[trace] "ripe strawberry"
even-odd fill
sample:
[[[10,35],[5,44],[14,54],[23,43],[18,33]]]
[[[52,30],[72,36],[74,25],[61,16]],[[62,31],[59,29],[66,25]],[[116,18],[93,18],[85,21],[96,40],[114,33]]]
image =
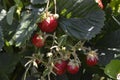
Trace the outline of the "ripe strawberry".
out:
[[[38,25],[41,30],[41,31],[49,33],[54,32],[58,25],[58,22],[55,16],[51,15],[47,17],[42,21],[43,22],[38,23]]]
[[[55,63],[54,71],[57,75],[61,75],[65,73],[66,72],[67,64],[69,62],[62,60],[60,60]]]
[[[36,34],[32,37],[32,41],[33,45],[39,48],[40,48],[44,46],[44,41],[43,37],[38,34]]]
[[[70,61],[67,66],[67,71],[72,74],[76,74],[79,70],[79,64],[77,63],[73,60],[74,61]]]
[[[103,7],[102,0],[96,0],[96,1],[101,9],[103,9],[104,5]]]
[[[90,51],[87,56],[86,61],[86,62],[88,66],[92,66],[96,65],[98,61],[98,57],[95,51]]]

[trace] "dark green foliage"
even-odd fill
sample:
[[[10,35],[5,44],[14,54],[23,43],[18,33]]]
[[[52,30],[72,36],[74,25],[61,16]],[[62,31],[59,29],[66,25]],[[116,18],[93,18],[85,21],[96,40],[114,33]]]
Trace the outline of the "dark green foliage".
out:
[[[64,31],[65,32],[69,35],[81,40],[88,40],[94,37],[95,37],[96,34],[99,33],[104,24],[104,12],[102,10],[98,9],[98,7],[94,1],[92,0],[86,0],[82,1],[76,0],[70,0],[69,2],[66,0],[62,1],[64,2],[59,2],[59,0],[57,2],[58,12],[59,12],[61,16],[60,21],[60,26]],[[64,6],[60,7],[61,5],[65,4]],[[90,3],[92,4],[89,4]]]
[[[33,4],[43,4],[47,2],[49,0],[31,0],[29,1]]]
[[[0,51],[1,49],[4,45],[3,35],[3,31],[1,26],[2,26],[0,23]],[[6,11],[3,9],[1,10],[0,8],[0,22],[3,20],[6,15]]]
[[[13,37],[10,42],[12,44],[14,41],[16,45],[16,46],[20,46],[24,43],[25,45],[26,40],[30,39],[31,35],[33,32],[37,27],[36,20],[37,22],[36,17],[39,17],[33,14],[31,14],[24,12],[26,13],[23,13],[22,19],[16,30],[16,31]],[[35,16],[34,17],[34,18],[31,17]]]
[[[20,59],[20,55],[14,55],[16,54],[12,55],[14,54],[0,53],[0,79],[3,80],[9,80],[9,76],[7,75],[10,75],[13,71],[14,70],[16,65]]]
[[[117,11],[119,10],[115,3],[116,0],[111,2],[109,0],[103,1],[105,5],[104,10],[101,10],[98,5],[94,0],[57,0],[57,13],[60,16],[58,20],[59,25],[56,31],[57,37],[58,35],[58,40],[56,40],[56,45],[58,41],[58,46],[67,46],[68,48],[79,40],[83,40],[88,41],[85,43],[85,47],[90,47],[94,49],[98,49],[99,60],[99,64],[93,67],[90,67],[85,64],[85,61],[86,55],[82,53],[84,53],[84,51],[78,52],[78,55],[82,63],[81,62],[82,67],[80,67],[80,71],[75,75],[71,75],[67,73],[61,76],[54,77],[58,80],[88,80],[88,77],[92,79],[92,74],[96,75],[93,80],[97,80],[98,79],[100,80],[101,76],[107,77],[108,79],[108,76],[115,79],[117,74],[119,70],[120,64],[119,66],[120,61],[118,60],[111,60],[114,59],[120,59],[119,52],[120,54],[120,16],[118,12]],[[46,4],[48,0],[0,0],[0,80],[10,80],[10,78],[13,78],[22,77],[23,75],[19,76],[19,72],[24,75],[24,64],[29,60],[23,57],[28,56],[32,56],[32,54],[40,50],[33,48],[33,46],[31,43],[31,38],[34,33],[37,32],[41,33],[40,29],[37,27],[37,23],[41,21],[41,16],[44,11],[46,7]],[[49,6],[49,10],[54,14],[55,12],[53,0],[51,0],[51,2]],[[46,45],[45,43],[45,46],[51,46],[52,40],[50,36],[46,39],[48,40]],[[27,75],[30,75],[26,78],[28,79],[37,79],[32,75],[28,73]],[[50,69],[46,69],[43,73],[46,76],[48,72],[49,74]],[[41,49],[42,53],[46,52],[50,51],[48,50],[45,51],[46,47]],[[20,63],[19,67],[18,67],[17,63],[19,62]],[[107,6],[109,2],[111,7]],[[113,11],[114,6],[114,4],[116,9],[114,10]],[[38,69],[35,68],[33,71]],[[105,73],[104,75],[104,71],[105,69]],[[34,75],[34,72],[30,72],[33,73]],[[19,70],[20,68],[21,72]],[[67,39],[70,38],[69,40]]]

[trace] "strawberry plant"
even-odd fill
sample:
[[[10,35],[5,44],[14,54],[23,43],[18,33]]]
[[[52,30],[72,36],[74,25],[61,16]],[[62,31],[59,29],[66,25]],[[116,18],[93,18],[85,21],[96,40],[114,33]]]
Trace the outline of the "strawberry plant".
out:
[[[120,10],[119,6],[120,0],[61,0],[4,0],[0,0],[0,80],[114,80],[119,79],[120,69],[119,70],[120,64],[120,55],[119,57],[120,49],[120,36],[119,38],[120,30],[120,14],[119,16]]]

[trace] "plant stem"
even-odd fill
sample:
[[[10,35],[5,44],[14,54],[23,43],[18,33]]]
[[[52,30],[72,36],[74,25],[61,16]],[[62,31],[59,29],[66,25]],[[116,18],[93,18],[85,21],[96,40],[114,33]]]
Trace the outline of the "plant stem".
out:
[[[31,62],[26,69],[22,80],[26,80],[27,73],[32,64]]]
[[[50,72],[48,75],[48,80],[52,80],[50,78]]]
[[[55,13],[55,15],[57,11],[56,4],[56,0],[54,0],[54,3]]]
[[[48,0],[47,3],[45,11],[47,13],[48,12],[48,8],[49,6],[50,0]]]
[[[56,37],[56,32],[54,32],[53,36],[53,40],[52,47],[54,45]]]

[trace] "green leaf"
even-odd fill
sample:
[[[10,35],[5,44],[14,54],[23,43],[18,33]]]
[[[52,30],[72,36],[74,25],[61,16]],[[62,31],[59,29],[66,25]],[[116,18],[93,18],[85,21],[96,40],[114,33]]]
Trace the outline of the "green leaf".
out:
[[[14,15],[13,17],[16,7],[17,6],[12,6],[9,10],[7,14],[7,17],[6,18],[9,25],[11,25],[13,21]]]
[[[2,9],[0,13],[0,20],[1,22],[2,18],[3,20],[6,15],[6,10]]]
[[[36,24],[36,20],[38,16],[37,16],[33,14],[24,13],[21,21],[20,24],[19,24],[15,34],[14,35],[10,42],[11,45],[14,41],[16,46],[20,46],[25,43],[25,41],[29,39],[34,30],[36,30],[37,26]],[[33,17],[34,15],[34,19]]]
[[[113,14],[117,15],[120,14],[119,10],[120,11],[119,3],[120,5],[120,0],[111,0],[110,5],[110,6],[112,9],[113,10]]]
[[[108,34],[107,34],[100,39],[99,40],[96,44],[97,47],[108,48],[116,48],[120,49],[120,36],[117,35],[120,35],[120,29],[119,29],[115,31]],[[101,44],[102,44],[102,45],[101,46]]]
[[[110,18],[106,21],[104,26],[101,32],[101,34],[100,34],[95,38],[94,39],[96,40],[93,40],[93,43],[95,43],[95,46],[99,48],[103,48],[101,49],[106,48],[116,48],[120,49],[120,44],[119,46],[120,42],[120,37],[118,36],[120,33],[120,15],[116,16],[110,16]]]
[[[107,20],[106,22],[103,29],[104,33],[108,33],[108,34],[117,30],[120,29],[120,15],[116,16],[112,15],[113,16],[109,16],[108,22]]]
[[[14,34],[19,23],[18,24],[18,20],[14,20],[14,21],[10,26],[7,22],[5,17],[0,23],[1,26],[3,31],[4,39],[8,41],[11,39]]]
[[[31,0],[29,1],[33,4],[43,4],[47,2],[49,0]]]
[[[16,65],[20,59],[20,56],[18,55],[9,54],[5,53],[1,53],[0,56],[0,74],[4,74],[2,73],[7,74],[8,74],[12,72],[14,71],[12,70],[14,70]]]
[[[106,64],[105,71],[104,69],[105,74],[114,79],[116,79],[118,73],[120,73],[120,60],[112,60],[107,66]]]
[[[9,80],[9,79],[8,75],[4,74],[0,74],[0,80]]]
[[[110,17],[108,21],[106,21],[105,25],[101,34],[102,35],[100,39],[99,38],[97,42],[96,40],[96,45],[97,47],[108,48],[120,48],[120,44],[119,46],[120,42],[120,37],[118,36],[120,33],[120,15],[116,16],[113,16],[112,14],[111,19]]]
[[[17,7],[21,7],[22,9],[23,5],[23,4],[21,0],[14,0],[14,2],[15,2]]]
[[[21,11],[23,7],[23,4],[21,0],[14,0],[14,1],[16,4],[17,9],[16,12],[20,18]]]
[[[13,1],[17,4],[21,3],[21,0],[15,0]]]
[[[0,28],[0,51],[1,49],[4,45],[3,35],[1,25]]]
[[[97,4],[96,5],[95,1],[91,0],[65,0],[61,2],[60,0],[57,0],[57,8],[58,12],[60,15],[59,23],[61,28],[68,34],[68,35],[73,36],[76,38],[84,40],[88,40],[92,38],[101,31],[102,26],[103,28],[105,18],[104,17],[104,12],[100,9],[99,8]]]
[[[0,23],[0,51],[1,49],[4,45],[3,36],[3,31],[1,25]],[[3,20],[6,15],[6,11],[3,9],[2,11],[1,9],[0,16],[0,22]]]
[[[12,37],[14,33],[18,24],[18,20],[13,19],[15,20],[14,21],[10,26],[7,22],[6,19],[6,12],[3,8],[3,10],[1,10],[0,17],[0,23],[1,31],[1,35],[4,35],[4,40],[8,40],[8,42],[11,38],[11,35]],[[1,37],[0,37],[1,39],[3,38]],[[1,42],[2,42],[2,41],[1,40]]]

